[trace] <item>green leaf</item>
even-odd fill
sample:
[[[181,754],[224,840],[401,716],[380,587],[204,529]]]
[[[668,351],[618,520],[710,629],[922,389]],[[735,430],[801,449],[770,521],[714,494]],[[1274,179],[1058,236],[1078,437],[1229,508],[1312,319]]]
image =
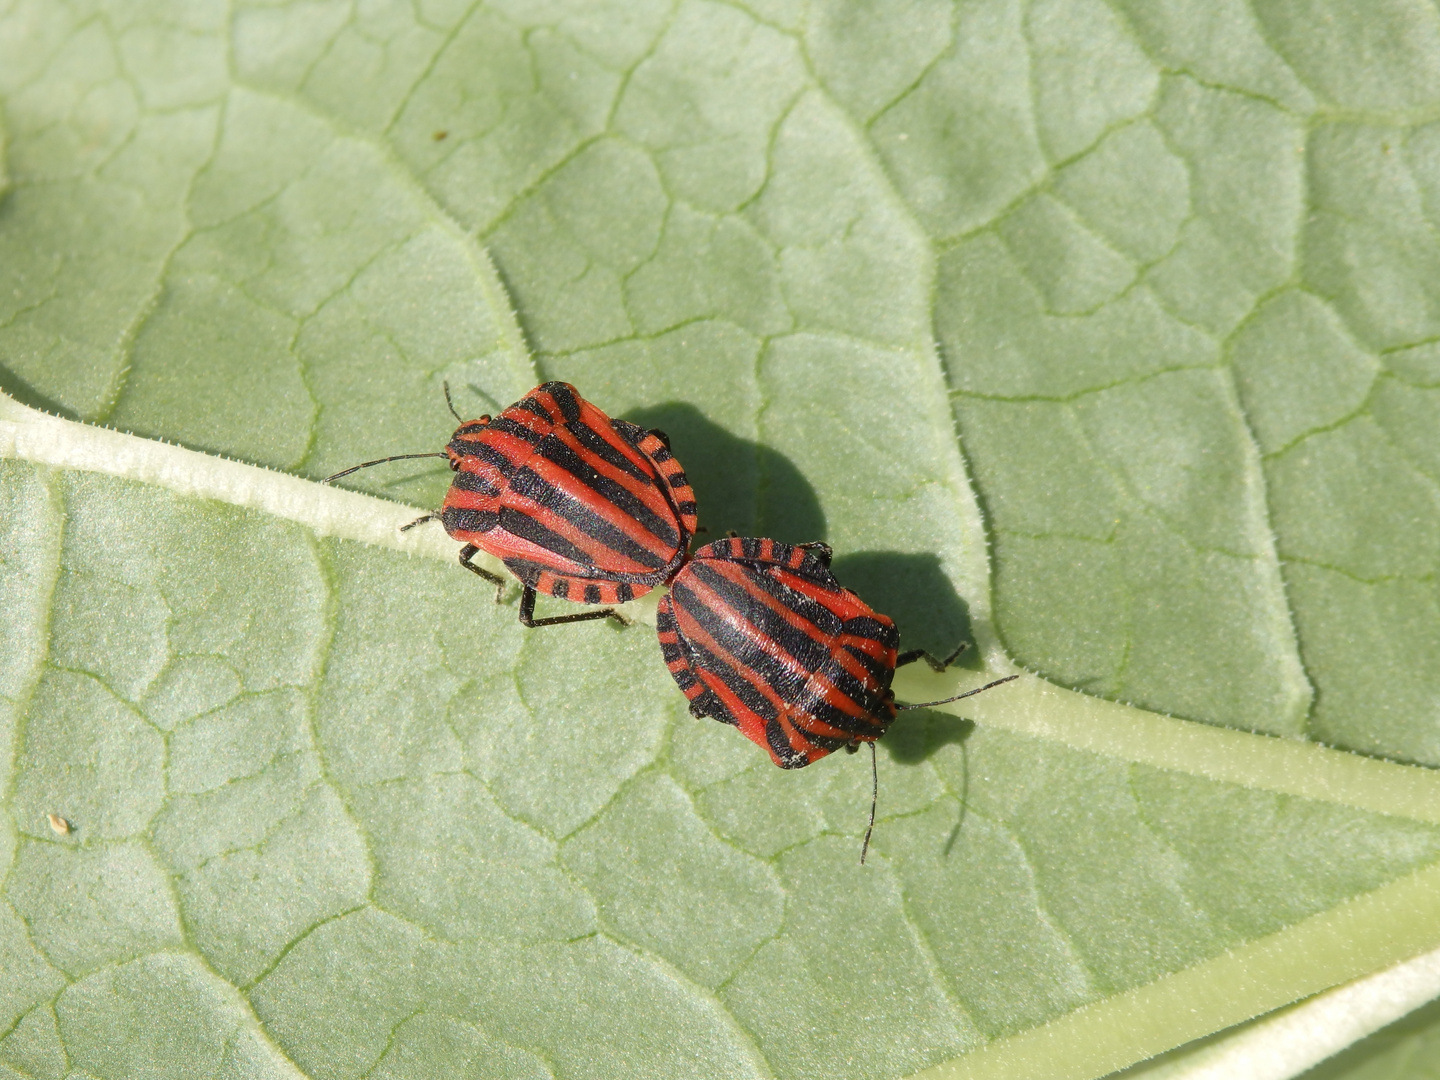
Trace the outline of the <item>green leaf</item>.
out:
[[[1440,1008],[1432,1003],[1351,1047],[1344,1053],[1304,1074],[1306,1080],[1413,1080],[1434,1075],[1437,1052],[1436,1022],[1440,1015]]]
[[[0,763],[0,1076],[451,1076],[1098,1076],[1322,993],[1439,947],[1440,455],[1440,244],[1440,16],[1417,0],[1338,3],[820,2],[164,3],[15,0],[0,23]],[[927,701],[1009,669],[1031,674],[960,707],[907,715],[880,745],[880,813],[871,862],[858,866],[870,776],[845,754],[788,774],[733,732],[688,716],[648,632],[654,594],[634,604],[637,624],[525,631],[458,567],[439,527],[397,529],[443,496],[448,470],[419,461],[356,473],[349,493],[313,482],[360,460],[439,447],[452,429],[441,385],[468,415],[497,411],[544,378],[568,378],[608,412],[669,431],[710,529],[832,543],[840,578],[898,621],[907,646],[976,645],[958,673],[902,672],[901,699]],[[1278,1045],[1284,1013],[1229,1036]]]

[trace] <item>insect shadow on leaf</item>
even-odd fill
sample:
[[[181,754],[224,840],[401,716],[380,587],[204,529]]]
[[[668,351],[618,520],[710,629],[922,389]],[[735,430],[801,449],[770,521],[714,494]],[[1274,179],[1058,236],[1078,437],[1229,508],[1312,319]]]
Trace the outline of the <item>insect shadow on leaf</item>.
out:
[[[870,551],[837,556],[831,565],[839,581],[896,622],[902,651],[921,647],[938,656],[948,655],[960,644],[973,642],[968,603],[957,593],[935,554]],[[973,723],[948,714],[926,710],[896,722],[880,743],[896,764],[909,765],[925,760],[947,744],[963,742],[973,728]],[[981,672],[984,664],[976,649],[968,648],[955,660],[955,667]]]
[[[813,487],[786,455],[754,441],[737,436],[711,420],[690,403],[671,402],[629,411],[624,418],[645,428],[665,430],[679,459],[685,462],[687,477],[694,491],[705,531],[697,541],[702,544],[725,536],[730,531],[743,536],[765,536],[787,543],[804,543],[826,539],[826,520]]]

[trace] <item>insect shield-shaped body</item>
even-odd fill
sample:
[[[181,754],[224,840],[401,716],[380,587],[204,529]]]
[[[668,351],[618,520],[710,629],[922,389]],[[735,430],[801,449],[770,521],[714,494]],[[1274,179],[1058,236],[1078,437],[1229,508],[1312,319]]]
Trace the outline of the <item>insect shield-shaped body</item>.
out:
[[[585,604],[623,603],[669,581],[683,562],[697,523],[693,492],[664,435],[606,415],[567,383],[549,381],[497,416],[462,422],[443,451],[455,475],[439,515],[428,515],[406,528],[437,516],[450,536],[464,544],[459,556],[462,565],[503,590],[504,580],[470,561],[479,550],[499,558],[524,586],[519,615],[522,624],[536,626],[621,616],[609,609],[535,620],[533,612],[537,592]]]
[[[892,620],[840,585],[830,569],[831,550],[823,544],[786,545],[767,539],[733,537],[700,548],[676,575],[656,614],[661,649],[673,678],[690,701],[690,713],[730,724],[768,751],[774,763],[784,769],[801,768],[843,747],[852,750],[867,742],[872,746],[872,809],[860,859],[863,864],[874,822],[878,783],[873,750],[899,711],[956,701],[1017,678],[1008,676],[956,697],[914,705],[897,704],[891,687],[896,667],[923,658],[940,671],[960,652],[941,662],[920,649],[898,654],[898,634]]]
[[[657,624],[662,651],[674,679],[690,701],[690,713],[736,726],[745,736],[768,750],[774,763],[784,769],[801,768],[842,747],[880,738],[897,713],[890,686],[897,662],[898,635],[893,620],[874,611],[854,593],[840,586],[829,568],[830,549],[823,544],[785,545],[772,540],[734,537],[701,547],[672,582],[670,594],[659,602]]]

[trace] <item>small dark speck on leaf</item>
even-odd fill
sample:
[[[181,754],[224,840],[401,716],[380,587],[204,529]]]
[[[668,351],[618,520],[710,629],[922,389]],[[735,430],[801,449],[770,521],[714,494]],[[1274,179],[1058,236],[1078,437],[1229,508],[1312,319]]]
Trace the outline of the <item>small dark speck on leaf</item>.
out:
[[[432,135],[433,141],[444,141],[448,136],[448,130],[441,130],[436,132]]]

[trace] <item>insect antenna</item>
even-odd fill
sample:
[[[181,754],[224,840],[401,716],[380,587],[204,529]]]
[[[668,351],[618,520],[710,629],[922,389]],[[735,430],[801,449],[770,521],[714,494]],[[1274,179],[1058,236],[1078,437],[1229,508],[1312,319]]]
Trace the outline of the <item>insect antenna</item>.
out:
[[[956,701],[976,695],[1000,685],[1018,679],[1019,675],[1013,675],[990,682],[979,688],[948,698],[929,702],[910,704],[896,704],[897,710],[909,710],[932,707],[938,705]]]
[[[872,805],[870,811],[869,821],[862,845],[860,864],[864,865],[875,822],[877,804],[878,800],[878,769],[876,755],[875,742],[870,740],[869,744],[872,758]]]
[[[448,382],[442,382],[442,387],[447,406],[457,421],[463,424],[464,420],[455,408],[452,401]]]
[[[331,475],[323,479],[321,483],[328,484],[338,479],[360,470],[377,465],[396,460],[436,457],[443,458],[448,456],[442,452],[434,452],[430,453],[422,453],[395,455],[366,462]]]
[[[874,827],[878,801],[878,767],[876,757],[875,743],[872,739],[869,743],[872,759],[872,801],[869,820],[862,845],[861,864],[865,863]],[[900,703],[896,705],[897,710],[910,710],[931,707],[967,698],[1019,678],[1019,675],[1011,675],[991,682],[979,688],[948,698],[935,701],[905,705]]]

